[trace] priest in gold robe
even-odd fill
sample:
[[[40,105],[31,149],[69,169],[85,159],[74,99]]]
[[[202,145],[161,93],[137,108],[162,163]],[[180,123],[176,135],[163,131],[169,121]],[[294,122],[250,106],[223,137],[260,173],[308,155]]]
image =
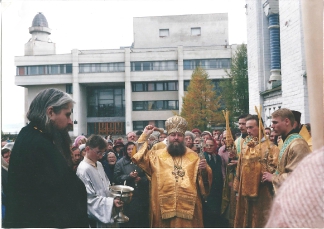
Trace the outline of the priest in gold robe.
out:
[[[281,108],[272,113],[272,126],[273,130],[276,134],[282,136],[283,144],[278,157],[278,167],[274,175],[266,172],[263,175],[262,179],[265,181],[272,182],[275,191],[276,193],[278,189],[286,179],[294,170],[302,159],[308,155],[311,151],[307,143],[303,137],[299,134],[299,130],[294,129],[295,118],[291,110],[285,108]]]
[[[235,144],[237,155],[240,155],[242,150],[243,150],[243,147],[245,147],[250,138],[248,135],[246,127],[246,118],[250,115],[248,114],[243,114],[239,116],[238,124],[239,122],[239,128],[241,132],[241,136],[239,137],[235,140]]]
[[[264,134],[262,130],[262,123],[257,115],[252,115],[246,118],[246,125],[248,134],[252,137],[252,139],[243,150],[243,151],[240,155],[236,173],[234,190],[237,191],[238,200],[237,198],[236,213],[234,223],[234,227],[239,228],[251,227],[254,228],[261,228],[267,223],[267,212],[269,211],[273,197],[273,192],[271,183],[265,183],[261,182],[262,173],[266,171],[270,173],[275,172],[279,150]]]
[[[150,221],[151,227],[203,227],[202,206],[201,199],[208,195],[212,179],[212,172],[205,159],[200,159],[197,153],[185,147],[184,140],[184,134],[187,129],[187,124],[186,120],[179,116],[173,116],[167,120],[165,124],[168,134],[168,144],[165,148],[154,150],[148,150],[148,138],[155,128],[151,125],[146,126],[138,141],[139,150],[132,158],[133,162],[143,169],[151,179]]]

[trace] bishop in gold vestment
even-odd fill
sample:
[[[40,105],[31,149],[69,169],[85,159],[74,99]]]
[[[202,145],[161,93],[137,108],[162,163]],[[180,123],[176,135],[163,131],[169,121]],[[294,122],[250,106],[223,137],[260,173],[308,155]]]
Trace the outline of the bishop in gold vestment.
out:
[[[172,156],[168,151],[168,147],[155,150],[148,150],[148,145],[147,141],[148,137],[147,130],[153,128],[149,125],[145,129],[138,142],[140,146],[140,150],[132,157],[133,162],[143,169],[151,179],[150,222],[152,227],[203,227],[202,207],[201,198],[201,194],[208,194],[212,179],[212,172],[210,168],[206,163],[204,176],[198,168],[200,165],[200,159],[196,152],[195,152],[186,147],[183,156]],[[170,140],[170,134],[175,139],[179,137],[180,140],[174,140],[181,144],[181,134],[183,142],[186,126],[186,121],[179,116],[175,116],[166,120],[166,125]]]

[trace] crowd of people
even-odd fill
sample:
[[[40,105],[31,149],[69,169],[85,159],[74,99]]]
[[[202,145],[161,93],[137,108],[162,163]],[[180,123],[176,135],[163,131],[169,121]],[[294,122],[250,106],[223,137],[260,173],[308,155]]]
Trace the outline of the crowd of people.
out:
[[[196,128],[189,130],[186,120],[178,115],[168,118],[163,129],[148,125],[143,130],[128,132],[125,138],[114,139],[111,135],[107,136],[93,135],[89,136],[79,135],[72,141],[67,129],[72,125],[71,115],[74,101],[69,95],[56,89],[47,89],[40,92],[31,103],[27,116],[29,124],[21,130],[15,142],[2,145],[2,222],[4,227],[139,227],[204,227],[208,228],[221,227],[255,227],[276,226],[272,205],[274,198],[280,193],[286,182],[298,166],[312,151],[310,126],[300,124],[300,113],[283,108],[272,113],[272,127],[264,127],[260,115],[243,114],[237,119],[240,133],[232,133],[227,122],[226,130],[200,130]],[[111,195],[110,187],[116,185],[125,185],[133,188],[132,197],[129,203],[125,203],[118,197]],[[320,218],[320,213],[314,212],[315,224],[306,220],[301,224],[295,222],[294,226],[307,227],[324,225]],[[129,218],[129,222],[119,223],[113,218],[121,209]],[[279,225],[289,226],[289,222],[282,218]],[[323,200],[316,204],[323,204]]]

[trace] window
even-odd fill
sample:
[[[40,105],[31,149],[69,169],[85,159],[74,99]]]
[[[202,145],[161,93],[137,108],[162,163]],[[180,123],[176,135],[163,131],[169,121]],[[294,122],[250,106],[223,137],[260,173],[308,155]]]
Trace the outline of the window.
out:
[[[155,83],[148,83],[148,88],[147,86],[148,90],[149,91],[155,91]]]
[[[145,87],[143,86],[146,84],[142,83],[133,83],[132,87],[133,85],[133,92],[140,92],[145,91]]]
[[[156,83],[156,91],[163,91],[164,89],[163,85],[165,84],[162,83]]]
[[[201,34],[201,28],[199,27],[193,27],[195,28],[191,28],[191,35],[194,36],[200,36]]]
[[[58,74],[59,72],[59,65],[52,65],[50,68],[50,74]]]
[[[38,66],[30,66],[29,68],[28,66],[28,71],[29,75],[37,75],[38,74],[37,67]]]
[[[144,110],[145,106],[144,103],[146,102],[141,101],[137,101],[135,102],[134,100],[133,105],[133,110],[136,110],[134,111],[139,110]]]
[[[71,94],[73,94],[73,88],[72,84],[67,84],[66,87],[66,93]]]
[[[88,117],[121,117],[125,116],[125,97],[124,88],[110,87],[111,88],[99,87],[92,87],[87,89],[87,96],[88,94],[87,101],[88,106],[87,109],[87,113]]]
[[[148,71],[152,70],[152,63],[150,62],[143,62],[143,71]]]
[[[189,80],[185,80],[184,83],[184,91],[187,91],[188,89],[188,85],[189,87],[190,81]]]
[[[177,108],[177,101],[168,101],[168,105],[167,108],[171,110],[176,110]]]
[[[136,130],[143,130],[145,127],[146,126],[148,125],[148,121],[133,121],[133,129]]]
[[[177,86],[177,82],[170,82],[166,83],[167,85],[168,92],[169,91],[174,91],[178,90]]]
[[[169,35],[169,29],[159,29],[159,36],[162,37],[168,37]]]
[[[162,110],[163,108],[163,101],[156,101],[156,109],[158,110]]]

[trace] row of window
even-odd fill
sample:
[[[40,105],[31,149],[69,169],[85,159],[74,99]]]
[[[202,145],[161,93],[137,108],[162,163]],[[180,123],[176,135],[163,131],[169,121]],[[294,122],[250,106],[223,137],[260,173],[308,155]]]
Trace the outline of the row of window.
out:
[[[79,67],[79,72],[82,73],[105,72],[124,72],[125,70],[125,64],[122,62],[117,62],[113,63],[100,63],[84,64],[80,64]]]
[[[159,100],[157,101],[133,101],[133,111],[146,111],[163,110],[175,110],[179,109],[179,104],[178,100]]]
[[[178,81],[169,81],[165,82],[161,81],[163,82],[137,82],[132,83],[132,92],[136,92],[155,91],[178,91]],[[212,80],[212,82],[214,85],[214,89],[217,91],[219,91],[219,84],[220,80]],[[190,83],[190,80],[184,80],[184,91],[187,91]]]
[[[72,72],[72,64],[63,64],[59,65],[50,65],[30,66],[21,66],[17,67],[17,72],[15,73],[19,76],[24,75],[44,75],[63,74],[71,74]]]
[[[177,61],[138,61],[134,62],[131,62],[131,71],[171,71],[178,70]]]
[[[140,82],[132,83],[132,91],[134,92],[153,91],[177,91],[178,89],[178,82],[176,81],[170,81],[166,82]]]
[[[140,82],[132,83],[132,92],[144,92],[149,91],[147,92],[160,91],[178,91],[178,81],[169,81],[165,82]],[[71,94],[73,94],[73,88],[72,84],[67,84],[66,87],[66,93]],[[219,80],[211,80],[214,85],[214,89],[219,92]],[[187,91],[190,83],[190,80],[185,80],[184,83],[184,91]]]
[[[157,120],[153,121],[133,121],[133,130],[142,130],[148,125],[152,125],[159,128],[164,128],[165,124],[165,120]]]
[[[188,60],[184,60],[184,70],[193,70],[197,67],[201,67],[205,69],[219,69],[230,68],[231,60],[232,59],[226,58],[221,58],[217,59],[198,59]]]
[[[191,35],[194,36],[200,36],[201,34],[201,27],[194,27],[192,28],[191,29]],[[168,37],[170,33],[169,34],[169,29],[159,29],[159,36],[162,37]]]
[[[49,65],[27,66],[17,66],[17,76],[25,75],[42,75],[65,74],[72,74],[72,64],[62,64],[60,65]],[[135,62],[131,62],[131,71],[174,71],[178,70],[178,66],[177,61],[137,61]],[[219,69],[230,68],[231,59],[227,58],[222,58],[218,59],[204,59],[184,60],[183,70],[193,70],[199,66],[205,69]],[[116,62],[114,63],[103,63],[81,64],[79,66],[79,73],[89,73],[112,72],[125,72],[125,64],[122,62]]]

